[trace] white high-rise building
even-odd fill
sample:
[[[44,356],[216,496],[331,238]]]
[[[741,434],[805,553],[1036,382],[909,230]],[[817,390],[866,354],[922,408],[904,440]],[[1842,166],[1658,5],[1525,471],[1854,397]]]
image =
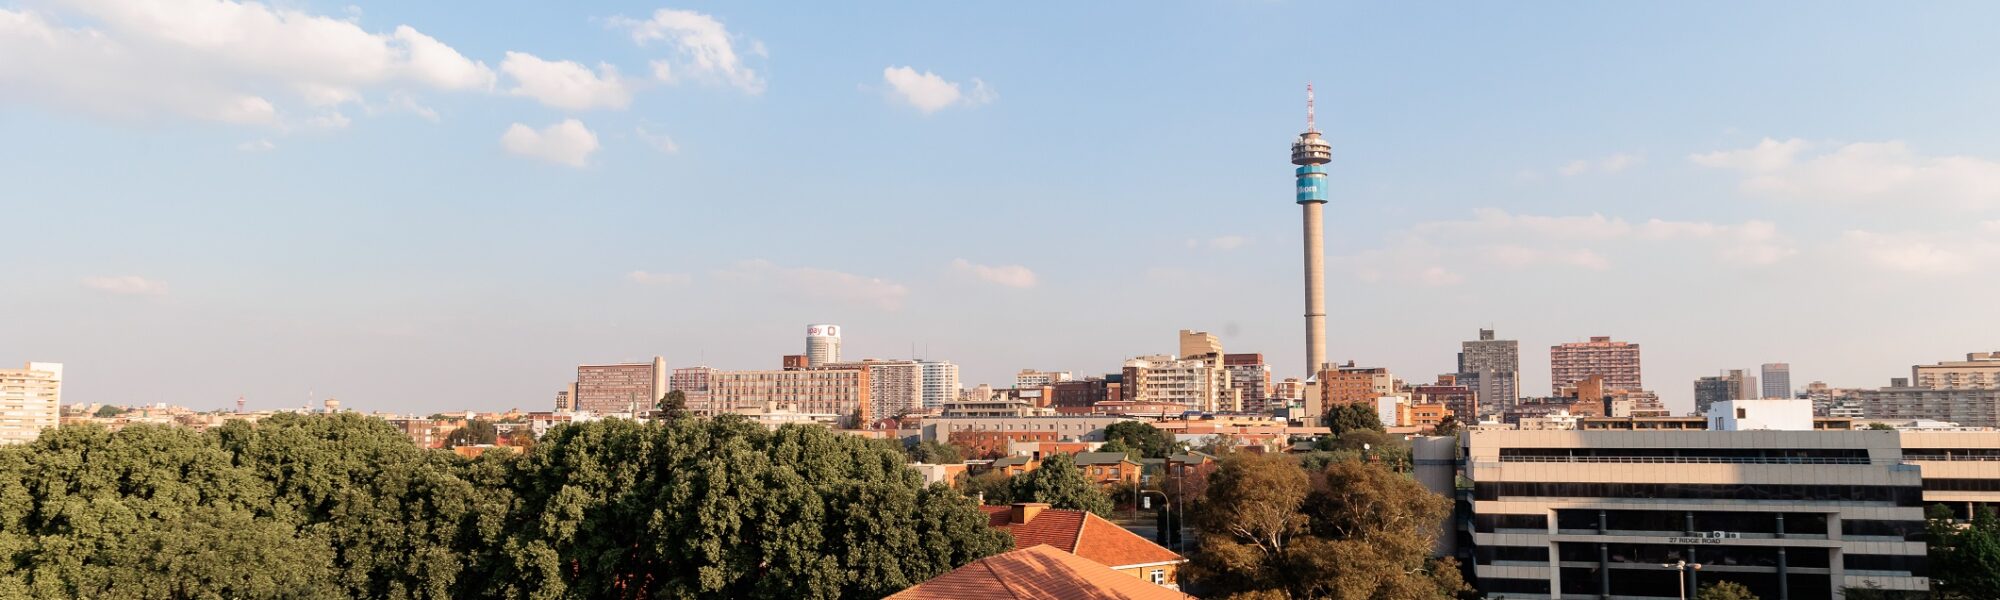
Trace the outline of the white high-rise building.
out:
[[[959,367],[948,361],[919,361],[922,368],[922,407],[926,410],[941,408],[943,404],[958,400],[960,393]]]
[[[840,351],[841,339],[839,326],[830,324],[813,324],[808,326],[806,345],[807,367],[817,367],[840,362]]]
[[[21,370],[0,370],[0,444],[20,444],[34,441],[44,429],[55,428],[59,423],[59,417],[63,364],[30,362]]]

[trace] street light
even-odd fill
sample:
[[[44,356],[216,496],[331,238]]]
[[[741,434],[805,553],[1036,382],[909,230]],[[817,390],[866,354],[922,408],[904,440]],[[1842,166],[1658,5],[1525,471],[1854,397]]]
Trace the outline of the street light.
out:
[[[1138,500],[1144,499],[1148,493],[1159,494],[1163,502],[1162,511],[1171,511],[1173,503],[1164,491],[1156,490],[1148,490],[1140,489],[1135,496],[1134,513],[1134,519],[1138,519],[1139,504]],[[1167,536],[1163,529],[1159,533],[1167,539],[1175,539]]]
[[[1689,563],[1684,560],[1678,560],[1674,563],[1668,563],[1660,565],[1664,568],[1673,569],[1677,571],[1677,578],[1679,585],[1679,597],[1683,600],[1687,600],[1687,591],[1686,586],[1687,578],[1686,574],[1687,570],[1692,569],[1698,571],[1704,566],[1699,563]]]

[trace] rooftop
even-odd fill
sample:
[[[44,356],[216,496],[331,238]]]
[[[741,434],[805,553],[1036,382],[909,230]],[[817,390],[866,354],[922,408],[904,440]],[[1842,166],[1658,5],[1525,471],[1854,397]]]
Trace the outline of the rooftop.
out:
[[[1180,600],[1193,597],[1113,570],[1046,545],[1039,545],[984,558],[890,596],[898,600],[958,600],[972,598],[991,600],[1008,599],[1095,600]]]

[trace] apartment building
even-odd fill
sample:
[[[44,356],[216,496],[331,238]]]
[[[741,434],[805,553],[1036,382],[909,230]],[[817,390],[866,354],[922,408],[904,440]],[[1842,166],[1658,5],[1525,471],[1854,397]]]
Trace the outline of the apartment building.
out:
[[[599,414],[622,413],[642,413],[654,409],[657,402],[667,392],[668,374],[663,357],[655,356],[651,362],[589,365],[579,365],[572,400],[574,409]]]
[[[1260,353],[1240,353],[1236,354],[1224,354],[1222,358],[1223,366],[1228,372],[1231,387],[1240,399],[1242,412],[1257,413],[1265,413],[1277,407],[1271,405],[1272,370]]]
[[[1890,420],[1913,420],[1924,419],[1950,422],[1969,427],[2000,427],[2000,388],[1957,387],[1943,388],[1910,385],[1905,378],[1893,378],[1889,387],[1872,390],[1860,390],[1853,392],[1852,399],[1860,406],[1863,418]],[[1961,384],[1968,379],[1960,379]]]
[[[21,369],[0,369],[0,444],[20,444],[35,441],[44,429],[58,427],[60,420],[61,388],[63,377],[63,365],[59,363],[29,362]]]
[[[1072,373],[1068,371],[1043,371],[1031,369],[1023,369],[1016,374],[1014,387],[1018,388],[1041,387],[1072,380]]]
[[[1228,371],[1218,364],[1203,360],[1178,359],[1164,355],[1150,355],[1127,360],[1124,366],[1122,376],[1124,400],[1139,403],[1160,403],[1184,405],[1189,410],[1212,411],[1240,411],[1240,402],[1231,386]]]
[[[1928,365],[1913,365],[1911,380],[1916,387],[1943,389],[1991,389],[2000,388],[2000,351],[1968,353],[1965,361],[1949,361]]]
[[[1417,445],[1418,479],[1442,493],[1452,493],[1452,475],[1464,475],[1472,489],[1462,497],[1458,530],[1440,545],[1474,567],[1474,585],[1489,597],[1667,599],[1714,581],[1737,581],[1765,600],[1824,599],[1847,587],[1877,586],[1886,590],[1928,590],[1924,543],[1907,539],[1912,526],[1921,529],[1926,478],[1918,465],[1905,463],[1897,431],[1539,431],[1471,430],[1461,434],[1463,468],[1455,474],[1451,443]],[[1681,561],[1702,565],[1698,570],[1661,568]]]
[[[956,364],[946,361],[920,361],[923,381],[922,408],[926,410],[938,408],[946,402],[957,399],[961,391],[959,368]]]
[[[1606,388],[1643,390],[1640,345],[1614,340],[1606,336],[1594,336],[1587,342],[1566,343],[1551,347],[1551,385],[1557,387],[1595,375],[1604,375]]]
[[[783,410],[806,414],[833,414],[856,425],[872,421],[870,396],[871,388],[870,370],[865,368],[809,368],[790,370],[716,371],[710,375],[711,408],[718,412],[749,412]]]

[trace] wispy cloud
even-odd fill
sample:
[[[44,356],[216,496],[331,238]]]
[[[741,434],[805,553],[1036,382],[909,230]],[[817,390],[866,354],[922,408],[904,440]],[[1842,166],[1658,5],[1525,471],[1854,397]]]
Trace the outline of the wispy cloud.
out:
[[[1744,178],[1740,186],[1746,193],[1794,200],[1882,204],[1899,210],[1912,205],[1938,205],[1959,209],[1976,210],[2000,206],[2000,162],[1972,156],[1929,156],[1917,154],[1903,141],[1863,142],[1832,145],[1827,151],[1813,154],[1821,145],[1794,138],[1782,141],[1766,138],[1753,147],[1693,154],[1688,160],[1700,166],[1738,171]]]
[[[134,275],[123,275],[121,276],[96,276],[84,278],[81,282],[84,287],[101,292],[118,295],[147,296],[162,296],[168,293],[168,286],[163,282]]]
[[[747,66],[737,48],[738,36],[730,32],[721,21],[709,15],[688,10],[660,9],[644,20],[616,16],[608,21],[612,28],[628,30],[634,43],[644,46],[660,43],[672,47],[676,54],[673,58],[654,60],[651,65],[655,79],[668,83],[694,79],[724,83],[752,94],[760,94],[766,87],[764,79],[754,70]],[[758,40],[749,40],[749,55],[762,56],[766,54],[765,46]]]
[[[500,69],[516,82],[508,93],[533,99],[550,107],[577,110],[601,108],[624,109],[630,104],[632,92],[615,67],[601,63],[595,72],[585,65],[571,61],[550,61],[527,53],[509,51]]]
[[[1037,285],[1037,275],[1027,267],[1019,265],[1006,265],[994,266],[975,264],[961,258],[951,262],[954,271],[972,276],[982,281],[1007,287],[1020,288],[1030,288]]]
[[[1548,267],[1601,271],[1613,268],[1615,252],[1661,251],[1678,252],[1705,252],[1722,264],[1742,266],[1767,265],[1785,260],[1799,253],[1793,242],[1769,222],[1749,221],[1735,224],[1655,219],[1633,221],[1599,214],[1563,216],[1519,215],[1496,209],[1480,209],[1469,219],[1424,222],[1390,235],[1387,246],[1331,259],[1332,265],[1349,271],[1364,281],[1399,281],[1429,286],[1457,284],[1465,278],[1447,265],[1481,264],[1512,270]]]
[[[947,80],[929,71],[919,72],[909,66],[893,67],[884,68],[883,79],[891,88],[893,97],[916,108],[927,115],[954,106],[973,106],[990,103],[998,96],[978,78],[971,78],[971,90],[962,90],[961,84]]]
[[[1857,255],[1862,263],[1886,270],[1918,275],[1960,275],[1993,271],[1994,264],[2000,264],[2000,239],[1989,234],[2000,233],[2000,227],[1982,227],[1991,231],[1972,234],[1953,232],[1880,232],[1850,229],[1842,234],[1843,246]]]
[[[684,285],[692,282],[692,276],[688,274],[676,273],[655,273],[642,270],[627,272],[626,279],[630,282],[643,285]]]
[[[744,284],[771,286],[780,292],[811,300],[842,302],[865,305],[888,311],[900,310],[909,293],[907,286],[879,278],[865,276],[833,270],[808,267],[784,267],[759,258],[739,262],[715,274],[719,279]]]
[[[576,119],[567,119],[539,130],[520,123],[514,123],[504,133],[501,140],[503,148],[509,153],[579,168],[587,166],[591,155],[599,149],[599,143],[596,135]]]

